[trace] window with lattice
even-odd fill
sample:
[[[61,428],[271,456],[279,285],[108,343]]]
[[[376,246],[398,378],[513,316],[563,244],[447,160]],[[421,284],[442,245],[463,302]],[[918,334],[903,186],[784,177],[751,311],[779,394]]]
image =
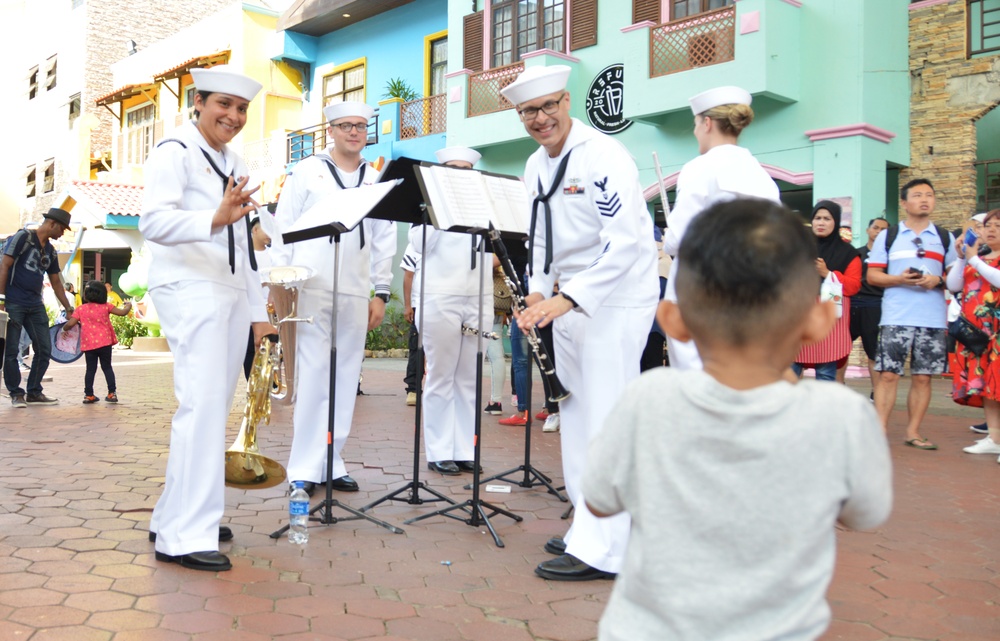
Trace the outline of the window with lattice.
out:
[[[351,68],[342,70],[323,77],[323,105],[327,106],[333,104],[350,101],[365,102],[365,65],[362,64]]]
[[[565,52],[565,0],[506,0],[492,4],[491,28],[491,59],[493,67],[505,66],[521,60],[523,55],[543,48],[561,52]]]
[[[733,5],[736,0],[671,0],[671,20],[677,20],[690,17],[699,14]]]

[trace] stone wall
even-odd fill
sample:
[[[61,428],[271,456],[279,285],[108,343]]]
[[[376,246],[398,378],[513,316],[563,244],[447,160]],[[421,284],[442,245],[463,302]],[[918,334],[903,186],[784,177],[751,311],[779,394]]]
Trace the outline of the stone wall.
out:
[[[976,121],[1000,103],[1000,57],[994,56],[967,60],[966,43],[967,21],[965,0],[952,1],[911,10],[909,39],[911,84],[911,165],[900,172],[900,185],[915,177],[927,177],[934,183],[938,197],[935,221],[949,228],[958,226],[976,211]]]
[[[135,40],[138,51],[167,37],[234,3],[234,0],[171,0],[167,3],[160,0],[91,0],[86,3],[87,23],[85,82],[81,97],[83,112],[95,114],[101,123],[91,133],[91,154],[96,155],[111,149],[111,126],[118,126],[118,121],[106,108],[95,106],[95,99],[115,90],[110,65],[127,56],[126,40]]]

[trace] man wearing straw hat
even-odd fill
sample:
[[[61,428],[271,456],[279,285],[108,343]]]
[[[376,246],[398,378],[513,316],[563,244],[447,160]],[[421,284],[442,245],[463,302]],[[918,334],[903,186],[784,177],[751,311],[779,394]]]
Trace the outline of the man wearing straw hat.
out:
[[[298,315],[313,318],[313,323],[298,324],[296,338],[296,371],[295,386],[294,433],[287,470],[290,481],[303,481],[307,493],[312,494],[316,485],[326,481],[326,465],[335,250],[332,237],[315,239],[284,245],[278,233],[272,240],[271,258],[273,264],[313,267],[315,274],[301,285]],[[396,243],[395,222],[367,218],[353,230],[341,236],[337,312],[337,360],[333,474],[333,489],[346,492],[358,492],[358,484],[349,476],[340,453],[350,433],[367,332],[382,323],[389,297]],[[312,207],[336,191],[374,183],[378,173],[361,157],[368,140],[368,124],[375,111],[365,103],[348,101],[324,107],[330,147],[299,162],[285,181],[277,207],[275,222],[283,232]],[[370,283],[374,283],[374,297],[370,298]]]
[[[586,508],[581,489],[588,444],[596,435],[627,382],[639,374],[639,362],[659,294],[656,258],[651,216],[646,208],[635,163],[622,144],[570,117],[570,93],[565,89],[571,68],[559,65],[550,67],[530,67],[501,92],[516,108],[527,133],[542,146],[527,161],[524,179],[533,197],[529,255],[529,296],[517,322],[522,329],[553,324],[555,360],[560,378],[572,395],[560,403],[562,452],[565,486],[575,509],[574,522],[564,538],[550,540],[544,548],[558,557],[541,563],[535,573],[551,580],[589,580],[613,577],[622,566],[630,525],[627,513],[600,520]],[[557,280],[560,294],[549,296]]]
[[[275,332],[267,317],[253,254],[247,215],[257,207],[251,197],[257,189],[247,189],[249,171],[241,158],[227,146],[245,125],[249,105],[262,85],[224,65],[206,69],[193,69],[196,120],[184,124],[152,151],[145,165],[145,192],[139,228],[151,250],[152,260],[149,270],[149,288],[174,359],[174,391],[179,405],[172,422],[164,488],[151,517],[149,538],[156,543],[155,559],[198,570],[218,571],[231,569],[230,559],[218,552],[219,542],[233,539],[231,530],[219,524],[225,507],[224,476],[225,431],[246,347],[247,327],[253,326],[257,344],[264,335]]]

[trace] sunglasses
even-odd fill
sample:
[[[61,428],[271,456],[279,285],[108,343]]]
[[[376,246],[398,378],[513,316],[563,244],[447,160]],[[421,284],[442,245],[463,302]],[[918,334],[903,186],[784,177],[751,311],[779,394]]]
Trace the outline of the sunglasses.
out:
[[[913,242],[916,247],[916,254],[917,258],[921,259],[926,256],[926,251],[923,246],[922,239],[918,237],[913,238]]]

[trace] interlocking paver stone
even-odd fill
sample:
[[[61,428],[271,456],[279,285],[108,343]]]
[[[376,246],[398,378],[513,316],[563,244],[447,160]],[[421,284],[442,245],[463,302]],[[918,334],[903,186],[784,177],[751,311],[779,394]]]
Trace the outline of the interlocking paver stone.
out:
[[[404,535],[392,534],[364,520],[313,526],[309,544],[299,547],[267,536],[288,518],[284,487],[255,492],[227,489],[225,519],[237,537],[220,548],[233,559],[234,570],[213,575],[156,562],[147,535],[149,516],[162,488],[172,410],[170,356],[115,351],[123,402],[115,409],[99,405],[84,415],[76,404],[61,404],[30,415],[13,412],[0,397],[0,417],[7,439],[0,453],[0,639],[40,641],[242,641],[433,640],[572,641],[592,639],[613,585],[610,581],[559,584],[534,577],[534,565],[551,557],[540,549],[549,536],[563,535],[569,523],[560,517],[567,507],[541,487],[482,497],[525,517],[519,524],[499,515],[492,520],[507,547],[495,548],[486,529],[438,516],[405,526],[401,522],[439,508],[440,504],[381,503],[371,514],[404,528]],[[822,640],[897,641],[931,638],[941,641],[984,641],[1000,638],[1000,544],[1000,485],[991,482],[1000,471],[994,459],[961,453],[974,438],[967,428],[982,413],[953,405],[944,394],[949,381],[937,379],[924,434],[939,444],[939,452],[918,452],[901,444],[903,413],[895,414],[889,427],[897,494],[891,520],[875,532],[838,531],[837,571],[828,593],[835,620]],[[346,505],[362,506],[403,485],[412,475],[413,410],[402,402],[402,361],[369,359],[345,460],[362,491],[334,496]],[[523,431],[500,428],[495,417],[483,415],[483,464],[489,473],[516,467],[523,453]],[[275,405],[270,426],[262,426],[258,440],[262,451],[284,464],[289,452],[291,408]],[[532,463],[561,484],[559,434],[545,435],[534,425]],[[83,364],[53,365],[53,395],[76,398]],[[468,477],[442,478],[420,468],[421,480],[459,502],[469,498]],[[238,390],[230,424],[230,439],[235,432],[242,406]],[[867,395],[868,381],[848,381]],[[72,441],[66,438],[65,424],[77,425]]]

